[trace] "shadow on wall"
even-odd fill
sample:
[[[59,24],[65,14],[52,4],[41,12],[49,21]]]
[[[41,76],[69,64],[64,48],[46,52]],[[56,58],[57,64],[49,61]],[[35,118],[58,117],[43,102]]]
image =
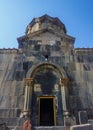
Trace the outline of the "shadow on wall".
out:
[[[48,94],[46,93],[51,94],[54,86],[57,82],[57,78],[55,74],[52,74],[54,73],[50,70],[48,70],[44,72],[44,71],[39,72],[35,77],[35,81],[40,84],[41,84],[41,87],[43,94]]]

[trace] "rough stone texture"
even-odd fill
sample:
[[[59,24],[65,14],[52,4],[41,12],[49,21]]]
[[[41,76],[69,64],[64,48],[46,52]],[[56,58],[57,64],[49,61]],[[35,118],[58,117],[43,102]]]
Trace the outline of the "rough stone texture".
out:
[[[25,90],[26,86],[25,82],[25,78],[33,78],[32,88],[29,92],[29,98],[28,107],[31,113],[32,126],[39,126],[39,99],[41,96],[54,97],[54,100],[56,108],[55,114],[56,116],[56,126],[63,126],[65,121],[71,125],[78,124],[79,122],[78,111],[86,111],[89,119],[93,119],[93,48],[74,48],[74,44],[75,38],[67,34],[65,26],[58,18],[53,18],[47,15],[43,16],[32,20],[32,22],[27,26],[25,35],[17,39],[19,44],[19,49],[1,49],[0,52],[0,123],[9,121],[7,125],[12,127],[14,125],[16,126],[19,119],[20,113],[24,110],[25,94]],[[64,92],[61,89],[63,83],[60,82],[61,78],[68,79],[70,84],[65,85]],[[70,114],[65,115],[66,111]],[[67,121],[65,117],[65,116],[68,116]]]
[[[93,119],[89,119],[88,122],[88,123],[92,125],[93,128]]]
[[[67,126],[71,126],[76,125],[76,119],[73,115],[73,117],[69,116],[71,117],[65,117],[64,120],[64,125]]]
[[[79,125],[73,126],[69,129],[72,130],[93,130],[93,128],[90,124],[87,124],[83,125]]]
[[[88,119],[87,112],[85,111],[79,111],[78,115],[79,113],[79,123],[82,124],[87,124],[88,123]]]

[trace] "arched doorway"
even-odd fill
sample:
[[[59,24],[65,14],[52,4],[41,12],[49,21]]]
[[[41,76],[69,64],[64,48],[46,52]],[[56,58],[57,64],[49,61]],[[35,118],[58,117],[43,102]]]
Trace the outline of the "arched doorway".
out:
[[[62,87],[60,83],[60,79],[65,76],[65,74],[64,70],[60,69],[55,65],[47,63],[44,63],[30,69],[27,75],[27,78],[29,78],[33,79],[33,83],[31,84],[29,88],[30,88],[28,92],[29,93],[27,97],[28,97],[28,107],[31,112],[32,120],[33,125],[36,126],[49,126],[60,125],[62,126],[64,124],[63,113],[64,110],[66,105],[64,92],[62,92]]]

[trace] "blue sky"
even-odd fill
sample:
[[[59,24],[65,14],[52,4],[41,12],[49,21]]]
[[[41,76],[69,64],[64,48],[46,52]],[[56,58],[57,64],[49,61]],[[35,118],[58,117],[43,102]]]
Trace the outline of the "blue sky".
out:
[[[67,30],[67,34],[72,36],[76,38],[75,43],[75,47],[89,47],[93,48],[93,0],[0,0],[0,48],[18,48],[17,37],[24,36],[26,27],[34,17],[39,17],[45,14],[47,14],[53,17],[58,17],[65,25]]]

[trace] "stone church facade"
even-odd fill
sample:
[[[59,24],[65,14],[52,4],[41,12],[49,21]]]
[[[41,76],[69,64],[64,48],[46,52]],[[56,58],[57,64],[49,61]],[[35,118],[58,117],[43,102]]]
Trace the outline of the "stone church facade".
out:
[[[45,15],[38,18],[34,18],[29,24],[26,29],[25,35],[17,38],[19,45],[18,49],[0,49],[0,124],[5,123],[11,128],[18,126],[19,121],[22,120],[25,115],[27,115],[31,121],[33,127],[46,126],[69,126],[81,123],[87,123],[88,119],[93,119],[93,48],[74,48],[75,38],[67,34],[66,28],[64,24],[57,18],[52,17]],[[23,114],[23,117],[19,116]]]

